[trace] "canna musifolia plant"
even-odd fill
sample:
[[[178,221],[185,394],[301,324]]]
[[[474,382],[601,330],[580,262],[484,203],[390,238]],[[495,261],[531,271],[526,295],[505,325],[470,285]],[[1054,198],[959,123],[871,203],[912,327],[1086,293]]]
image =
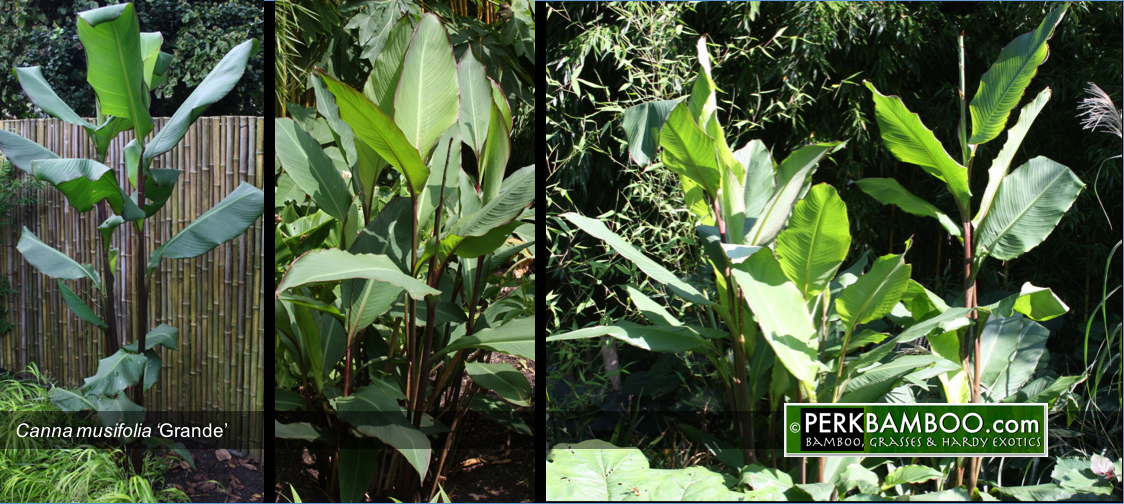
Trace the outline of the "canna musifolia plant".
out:
[[[988,180],[974,217],[969,184],[978,146],[998,138],[1049,52],[1047,43],[1068,7],[1068,2],[1049,13],[1034,31],[1021,35],[1004,47],[981,81],[972,102],[967,102],[964,68],[963,32],[959,37],[961,117],[958,132],[960,161],[945,151],[937,137],[895,96],[883,95],[871,82],[864,82],[873,95],[877,120],[885,145],[899,161],[916,165],[945,183],[956,204],[955,219],[911,193],[892,178],[870,178],[857,181],[859,188],[883,204],[894,204],[912,214],[937,218],[945,229],[964,245],[963,306],[971,311],[972,323],[932,347],[936,353],[961,363],[960,369],[941,378],[947,402],[992,402],[1012,397],[1033,371],[1033,366],[997,383],[999,368],[980,351],[983,345],[991,351],[1016,343],[1022,357],[1042,349],[1047,331],[1037,323],[1063,314],[1069,309],[1052,291],[1025,283],[1019,296],[988,306],[977,306],[976,280],[987,257],[1010,261],[1029,251],[1046,239],[1086,185],[1067,167],[1041,156],[1030,159],[1014,170],[1009,170],[1031,125],[1052,95],[1048,86],[1022,107],[1016,123],[1007,130],[1007,139],[988,169]],[[980,459],[975,456],[969,469],[968,490],[975,490]],[[1064,389],[1080,381],[1083,377],[1065,377],[1054,384]],[[960,485],[965,467],[959,466],[956,483]]]
[[[525,265],[534,259],[517,255],[532,249],[534,232],[535,165],[525,166],[504,178],[511,151],[512,114],[505,94],[467,44],[459,61],[440,18],[430,12],[417,18],[407,14],[394,24],[361,92],[320,69],[310,77],[320,118],[291,103],[288,110],[298,119],[276,118],[275,138],[280,164],[276,201],[276,410],[288,412],[275,422],[275,437],[321,443],[332,449],[331,470],[323,483],[340,502],[360,502],[368,491],[406,501],[434,498],[452,461],[449,452],[463,440],[466,414],[478,411],[521,433],[532,433],[512,407],[531,405],[531,383],[509,363],[491,362],[495,353],[535,360],[533,280],[510,281],[511,273],[492,275],[513,258]],[[461,168],[461,148],[471,149],[479,163],[476,177]],[[287,420],[302,414],[312,422]],[[526,238],[514,245],[513,233]]]
[[[84,11],[77,15],[78,33],[88,59],[87,79],[97,95],[96,124],[89,123],[58,97],[36,66],[14,70],[28,98],[47,114],[85,129],[97,155],[92,159],[63,159],[31,140],[0,130],[0,150],[15,166],[60,190],[79,213],[96,210],[102,244],[99,248],[99,265],[80,264],[44,241],[25,226],[17,247],[27,261],[49,277],[57,278],[65,303],[80,319],[101,329],[109,356],[99,361],[97,373],[75,392],[60,388],[51,389],[51,401],[65,411],[95,410],[106,427],[123,421],[128,426],[144,421],[144,392],[156,382],[162,361],[156,346],[177,350],[178,329],[163,323],[148,330],[149,279],[163,258],[195,258],[239,236],[262,215],[264,192],[245,182],[148,255],[144,222],[161,210],[171,196],[182,170],[150,167],[151,161],[175,147],[206,108],[226,95],[241,78],[250,58],[257,53],[259,42],[251,39],[231,49],[163,126],[150,137],[156,127],[148,111],[151,89],[165,82],[172,56],[160,50],[163,38],[159,32],[140,32],[134,5],[127,3]],[[132,227],[136,239],[131,281],[137,295],[133,323],[133,343],[123,345],[115,314],[130,307],[118,306],[119,295],[115,293],[118,250],[110,247],[113,233]],[[123,148],[128,184],[119,187],[116,172],[104,164],[110,144],[121,132],[134,130],[136,137]],[[88,278],[92,283],[102,315],[97,313],[62,281]],[[128,451],[134,470],[140,473],[141,458],[138,450]],[[132,386],[132,399],[125,391]]]

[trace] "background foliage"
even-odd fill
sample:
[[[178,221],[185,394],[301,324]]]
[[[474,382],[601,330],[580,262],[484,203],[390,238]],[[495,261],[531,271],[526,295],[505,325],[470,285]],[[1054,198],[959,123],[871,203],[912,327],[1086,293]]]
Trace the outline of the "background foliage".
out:
[[[877,3],[846,2],[649,4],[611,3],[562,6],[548,10],[547,61],[547,148],[551,215],[577,209],[589,217],[615,211],[613,219],[625,223],[617,232],[674,271],[690,271],[698,253],[689,215],[682,211],[682,193],[673,174],[659,166],[645,170],[629,161],[620,120],[624,109],[644,101],[677,98],[689,93],[697,63],[693,56],[698,35],[706,33],[714,55],[714,80],[719,86],[719,114],[733,149],[759,138],[774,152],[788,152],[811,141],[846,140],[847,148],[822,163],[813,183],[828,182],[838,189],[850,212],[854,245],[847,264],[868,248],[879,256],[912,235],[913,278],[937,292],[960,285],[960,248],[935,220],[916,217],[881,205],[850,184],[863,177],[896,177],[913,193],[950,213],[956,207],[939,183],[912,166],[899,165],[879,140],[869,93],[860,84],[866,78],[887,94],[900,94],[909,109],[918,113],[946,146],[954,146],[959,114],[956,33],[966,31],[967,81],[976,83],[1006,43],[1036,26],[1052,6],[1038,2],[992,3]],[[1096,82],[1119,103],[1121,94],[1121,4],[1079,3],[1072,5],[1050,44],[1051,53],[1027,93],[1032,96],[1048,85],[1054,96],[1039,118],[1041,126],[1023,143],[1026,153],[1046,156],[1070,167],[1092,190],[1084,192],[1056,229],[1062,239],[1048,240],[1026,256],[989,269],[980,279],[980,293],[1017,292],[1023,282],[1051,286],[1073,310],[1049,327],[1062,336],[1050,338],[1050,348],[1071,364],[1081,365],[1081,347],[1058,344],[1084,335],[1085,317],[1096,309],[1108,251],[1119,238],[1121,170],[1118,157],[1116,138],[1082,131],[1077,109],[1088,81]],[[618,319],[634,310],[609,287],[642,279],[626,261],[595,256],[569,241],[552,226],[552,305],[557,323],[550,330],[584,327],[601,319]],[[986,183],[986,169],[976,169],[970,185],[980,191]],[[599,285],[592,300],[575,294],[593,282]],[[981,146],[980,158],[989,159],[1003,143]],[[1110,303],[1110,325],[1120,321],[1119,303]],[[1120,278],[1119,261],[1107,276]],[[1015,166],[1030,157],[1020,151]]]
[[[170,116],[206,74],[234,46],[250,38],[263,39],[263,9],[261,3],[248,0],[235,0],[228,2],[181,2],[173,0],[141,0],[134,2],[143,30],[162,32],[164,45],[174,56],[167,83],[155,90],[151,113],[155,116]],[[81,47],[76,31],[75,13],[118,2],[79,0],[73,2],[50,0],[21,0],[4,3],[0,10],[0,59],[8,67],[38,65],[60,97],[84,118],[94,116],[94,94],[86,80],[86,64]],[[264,115],[263,92],[263,63],[265,50],[251,60],[245,76],[228,95],[208,108],[207,115]],[[11,119],[46,117],[24,94],[14,74],[0,71],[0,117]]]

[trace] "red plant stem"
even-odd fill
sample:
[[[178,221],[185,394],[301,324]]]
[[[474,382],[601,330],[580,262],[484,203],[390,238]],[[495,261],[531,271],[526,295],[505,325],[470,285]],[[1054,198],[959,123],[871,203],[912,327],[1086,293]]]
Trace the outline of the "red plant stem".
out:
[[[106,323],[108,327],[105,333],[105,342],[106,348],[111,355],[119,350],[119,343],[116,322],[115,310],[114,273],[110,266],[109,255],[108,251],[102,256],[103,276],[105,278],[106,296],[105,304],[106,314]],[[98,207],[99,223],[104,222],[107,218],[107,213],[105,205],[105,199],[98,201]],[[107,241],[103,250],[109,249],[109,244]]]

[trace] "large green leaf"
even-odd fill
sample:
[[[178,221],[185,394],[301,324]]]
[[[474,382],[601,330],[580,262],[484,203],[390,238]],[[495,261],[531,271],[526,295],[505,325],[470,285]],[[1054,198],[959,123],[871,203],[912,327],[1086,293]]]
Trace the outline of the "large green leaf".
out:
[[[930,203],[914,195],[898,183],[894,178],[865,178],[855,182],[861,190],[869,195],[882,204],[894,204],[913,215],[936,218],[945,230],[954,236],[961,238],[962,234],[958,225],[946,214]]]
[[[78,35],[85,49],[88,67],[87,79],[97,94],[101,114],[132,119],[139,138],[144,138],[153,130],[153,124],[145,103],[144,70],[137,15],[131,2],[79,12]]]
[[[631,285],[624,285],[630,298],[640,312],[651,322],[655,325],[674,326],[681,326],[684,324],[664,309],[664,307],[656,303],[636,288]]]
[[[394,113],[394,97],[402,71],[403,59],[411,38],[413,27],[410,21],[410,16],[403,16],[395,23],[388,36],[383,48],[374,61],[371,72],[363,89],[363,95],[380,108],[385,115],[393,117]]]
[[[741,149],[733,153],[734,158],[743,165],[746,170],[744,189],[745,211],[747,218],[756,220],[774,194],[776,181],[775,176],[774,162],[764,143],[759,140],[752,140]]]
[[[287,439],[298,439],[308,441],[327,440],[325,433],[318,428],[308,423],[302,423],[282,424],[275,418],[275,437]]]
[[[478,412],[491,419],[512,430],[529,436],[533,436],[533,432],[511,404],[484,394],[475,394],[470,405],[470,410]]]
[[[824,290],[847,255],[851,241],[846,206],[833,187],[826,184],[820,184],[813,187],[805,198],[795,205],[788,227],[778,235],[776,249],[778,260],[787,277],[795,284],[805,299],[810,299]]]
[[[936,374],[961,369],[956,363],[938,356],[930,355],[903,355],[897,357],[889,362],[871,366],[864,370],[859,371],[848,383],[845,391],[838,402],[846,402],[865,403],[876,402],[896,387],[903,377],[924,366],[932,366],[928,372]]]
[[[507,127],[498,107],[493,103],[490,109],[490,124],[487,139],[478,165],[482,199],[482,203],[486,205],[499,195],[506,168],[511,152],[511,143]]]
[[[120,348],[116,353],[99,361],[97,373],[91,377],[85,378],[85,384],[82,391],[88,395],[115,395],[129,386],[139,383],[147,360],[144,355],[130,353]]]
[[[421,480],[424,480],[427,473],[432,455],[432,450],[429,438],[421,431],[406,422],[395,422],[383,420],[370,424],[358,425],[355,429],[366,435],[378,438],[385,443],[395,448],[417,471]]]
[[[336,96],[341,118],[351,126],[355,134],[380,156],[396,168],[405,176],[412,194],[417,195],[423,189],[428,178],[429,170],[418,151],[410,142],[396,123],[369,100],[357,91],[323,72],[319,72],[330,92]],[[438,137],[444,129],[437,132]]]
[[[77,279],[85,277],[91,279],[100,291],[102,288],[99,274],[92,264],[80,264],[61,252],[39,240],[37,236],[26,227],[23,227],[21,237],[17,245],[17,249],[29,263],[41,272],[53,278],[66,279]]]
[[[64,411],[73,412],[97,408],[90,400],[81,395],[61,387],[54,387],[49,391],[48,396],[52,403],[60,409]]]
[[[149,159],[171,150],[185,135],[194,121],[203,114],[207,107],[224,97],[236,85],[243,75],[249,60],[257,54],[259,46],[258,39],[251,39],[232,48],[196,87],[162,128],[152,138],[145,150],[145,158]]]
[[[1005,128],[1010,111],[1017,106],[1031,80],[1035,75],[1039,66],[1046,61],[1049,54],[1047,43],[1069,4],[1065,4],[1051,12],[1035,30],[1021,35],[1004,47],[996,61],[982,77],[979,88],[969,106],[972,118],[972,135],[968,143],[978,145],[994,139]]]
[[[535,360],[535,315],[509,321],[498,328],[488,328],[469,335],[460,337],[445,347],[435,351],[435,356],[466,348],[481,348]]]
[[[158,326],[147,333],[145,337],[145,351],[152,350],[155,346],[160,345],[173,350],[178,350],[177,342],[178,336],[178,329],[166,324],[159,324]],[[138,342],[134,342],[121,347],[132,352],[137,352]]]
[[[322,375],[325,380],[329,379],[331,373],[344,354],[347,344],[347,334],[338,320],[331,316],[320,316],[317,325],[320,336],[321,354],[323,358]]]
[[[576,444],[557,444],[548,454],[546,468],[546,500],[596,502],[623,500],[643,500],[669,502],[692,501],[732,501],[751,500],[752,496],[728,490],[721,474],[699,467],[672,470],[650,469],[649,463],[638,448],[619,448],[602,440],[591,440]]]
[[[486,140],[491,119],[491,108],[493,104],[491,89],[484,67],[477,59],[474,52],[469,48],[462,57],[457,70],[461,96],[459,122],[460,134],[466,144],[479,156]]]
[[[0,150],[9,161],[28,174],[33,174],[33,162],[38,160],[59,159],[58,155],[34,142],[14,133],[4,130],[0,130]]]
[[[664,125],[660,138],[660,143],[664,150],[663,163],[670,170],[690,179],[701,186],[711,198],[715,198],[720,182],[720,175],[717,163],[715,141],[704,132],[692,119],[687,103],[682,102],[673,109]]]
[[[405,274],[386,255],[362,254],[353,254],[337,249],[326,249],[307,253],[294,261],[284,276],[276,291],[277,297],[286,290],[308,284],[362,278],[384,282],[404,288],[415,299],[421,299],[428,295],[438,295],[439,291],[428,286],[422,281]]]
[[[68,308],[78,316],[82,320],[92,324],[104,330],[108,329],[108,325],[83,301],[64,283],[60,278],[57,282],[64,301]]]
[[[289,118],[275,118],[275,149],[285,171],[301,190],[312,196],[313,201],[322,209],[342,223],[347,220],[347,213],[350,201],[347,185],[339,171],[333,166],[331,161],[315,140]]]
[[[1032,378],[1039,361],[1043,354],[1044,347],[1049,331],[1037,323],[1017,314],[1009,318],[993,317],[989,319],[979,337],[981,378],[981,397],[986,398],[986,402],[997,402],[1018,392],[1020,388]]]
[[[705,341],[699,332],[703,332],[712,337],[719,337],[725,333],[715,330],[685,326],[643,326],[627,321],[623,321],[611,325],[592,327],[555,335],[548,337],[546,341],[558,341],[572,339],[581,339],[597,337],[608,335],[631,345],[654,352],[674,353],[691,350],[698,350]]]
[[[737,175],[738,169],[725,163],[721,163],[721,189],[719,199],[720,207],[725,225],[728,244],[741,245],[745,237],[744,228],[746,219],[744,195],[744,188]]]
[[[91,159],[46,159],[33,162],[33,171],[36,177],[50,183],[65,194],[70,205],[80,212],[90,211],[96,203],[104,199],[108,201],[111,208],[126,220],[138,220],[144,218],[144,214],[134,201],[124,197],[118,185],[113,170],[107,166]]]
[[[816,356],[815,329],[803,297],[797,287],[788,280],[771,250],[763,249],[745,261],[744,270],[736,269],[731,271],[741,289],[750,308],[753,312],[766,340],[789,372],[801,382],[806,393],[815,389],[815,382],[820,366]]]
[[[350,446],[339,448],[339,477],[341,502],[362,502],[365,494],[379,465],[371,461],[376,458],[380,450],[371,447],[361,448]],[[396,9],[385,9],[389,11],[396,11]]]
[[[836,309],[845,327],[850,331],[858,325],[886,316],[901,299],[909,283],[911,266],[904,263],[904,254],[891,254],[879,258],[872,266],[869,272],[863,275],[853,284],[844,289],[835,300]]]
[[[705,298],[698,290],[658,264],[650,259],[616,234],[609,230],[601,221],[592,219],[573,213],[564,213],[562,216],[590,235],[600,239],[638,267],[654,280],[667,286],[679,296],[694,303],[702,305],[713,305],[714,303]]]
[[[535,165],[529,165],[518,170],[505,179],[499,194],[480,209],[459,219],[448,233],[461,237],[478,236],[484,236],[495,228],[509,223],[516,219],[533,201],[537,193],[536,188]]]
[[[237,188],[211,209],[201,215],[158,248],[150,256],[146,274],[150,274],[159,264],[163,257],[174,258],[189,258],[201,255],[241,235],[259,218],[264,210],[264,194],[261,190],[246,182],[242,182]]]
[[[427,159],[437,139],[451,126],[457,123],[459,112],[459,89],[456,64],[449,38],[439,18],[432,12],[423,15],[416,29],[404,59],[398,89],[395,95],[395,110],[394,119],[412,146],[417,149],[423,161]]]
[[[1044,157],[1039,156],[1026,162],[1005,178],[999,188],[991,209],[984,217],[977,230],[977,261],[988,255],[1003,260],[1010,260],[1034,248],[1048,236],[1085,186],[1069,168]]]
[[[769,199],[745,239],[744,244],[754,246],[764,246],[773,240],[782,229],[794,204],[805,187],[805,182],[815,169],[818,162],[832,149],[838,146],[840,142],[830,142],[805,146],[790,154],[776,170],[777,189]]]
[[[1016,124],[1008,130],[1008,137],[1003,147],[993,160],[988,172],[989,179],[976,215],[971,222],[973,226],[978,227],[979,223],[988,212],[1001,183],[1008,173],[1009,167],[1027,132],[1041,110],[1051,97],[1051,90],[1047,87],[1041,91],[1035,99],[1023,107]]]
[[[622,125],[629,148],[630,155],[635,162],[641,166],[647,166],[655,155],[660,143],[660,133],[667,118],[673,108],[683,99],[645,102],[629,108],[622,115]]]
[[[465,362],[465,369],[470,378],[478,385],[486,390],[492,390],[500,397],[518,406],[529,406],[532,393],[531,385],[525,376],[508,363],[491,363]]]
[[[46,113],[65,122],[84,128],[87,133],[91,138],[96,140],[95,132],[97,127],[82,118],[69,107],[56,93],[43,76],[39,66],[15,68],[15,73],[20,84],[28,98]],[[104,159],[106,153],[100,142],[97,146],[99,159]],[[108,141],[104,147],[108,149]]]
[[[955,161],[944,149],[931,130],[925,127],[918,115],[909,111],[898,96],[887,96],[880,93],[872,83],[863,81],[873,94],[876,115],[883,141],[896,158],[906,163],[916,164],[930,174],[946,183],[960,207],[967,208],[971,194],[968,183],[966,168]]]

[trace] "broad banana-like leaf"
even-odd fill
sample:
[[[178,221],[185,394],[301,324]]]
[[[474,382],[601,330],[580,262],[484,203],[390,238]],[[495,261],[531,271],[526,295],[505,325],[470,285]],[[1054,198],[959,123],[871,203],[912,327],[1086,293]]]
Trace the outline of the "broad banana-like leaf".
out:
[[[776,252],[781,268],[798,289],[805,300],[811,299],[824,290],[847,255],[851,241],[846,206],[833,187],[826,184],[820,184],[813,187],[805,198],[796,204],[787,228],[777,236]]]
[[[896,387],[903,377],[922,367],[932,366],[931,370],[933,374],[943,373],[960,369],[959,365],[952,361],[935,355],[902,355],[886,363],[870,367],[855,374],[846,385],[846,390],[838,402],[855,402],[859,403],[876,402]]]
[[[304,398],[300,395],[288,389],[283,389],[275,386],[275,409],[279,411],[288,411],[306,409],[307,404]]]
[[[493,102],[490,111],[490,123],[487,139],[478,165],[481,188],[482,203],[486,205],[495,198],[500,192],[511,151],[510,133],[498,108]]]
[[[404,56],[408,47],[413,30],[413,26],[410,22],[410,16],[402,16],[395,24],[387,38],[386,43],[374,62],[363,90],[363,95],[376,105],[386,116],[393,117],[395,112],[394,103],[394,97],[402,70]]]
[[[318,428],[308,423],[300,423],[282,424],[275,419],[275,437],[287,439],[299,439],[309,441],[323,440],[327,439],[326,434]]]
[[[175,186],[178,182],[181,171],[172,169],[150,169],[146,178],[145,197],[151,203],[146,203],[144,209],[145,216],[151,216],[158,212],[166,203],[174,191]],[[131,201],[136,201],[138,193],[134,192],[131,197]],[[127,210],[131,207],[131,203],[126,203]]]
[[[970,380],[961,366],[954,370],[950,370],[938,376],[946,402],[962,404],[970,402],[971,393]],[[961,346],[958,331],[950,331],[936,335],[928,336],[930,347],[934,354],[954,362],[959,362]]]
[[[243,75],[250,58],[257,54],[259,47],[258,39],[251,39],[232,48],[193,91],[156,135],[151,140],[145,151],[145,158],[149,159],[169,151],[180,142],[194,121],[203,114],[207,107],[224,97],[237,83]]]
[[[153,90],[153,77],[156,72],[156,65],[159,60],[160,48],[164,39],[160,32],[140,32],[141,55],[144,66],[143,77],[145,84],[149,90]]]
[[[768,150],[760,140],[752,140],[741,149],[733,153],[734,158],[743,165],[746,171],[744,188],[745,212],[746,216],[754,223],[772,196],[776,186],[774,164],[773,160]]]
[[[28,174],[33,176],[33,162],[40,160],[59,159],[59,156],[38,144],[19,135],[5,130],[0,130],[0,149],[6,158],[19,168]]]
[[[590,338],[608,335],[634,346],[654,352],[673,353],[700,349],[704,341],[704,336],[712,338],[721,337],[726,332],[688,326],[643,326],[626,321],[622,321],[611,325],[592,327],[555,335],[548,337],[546,341],[555,341]]]
[[[448,35],[438,17],[431,12],[423,15],[415,31],[404,59],[398,89],[395,95],[395,109],[394,120],[410,143],[418,151],[422,161],[427,160],[436,141],[450,126],[457,124],[459,112],[459,89],[456,64]]]
[[[151,350],[158,345],[174,350],[178,350],[177,340],[178,338],[178,329],[166,324],[160,324],[155,328],[148,332],[145,337],[145,351]],[[138,342],[134,342],[121,347],[132,352],[137,352]]]
[[[64,301],[68,308],[78,316],[82,320],[92,324],[104,330],[108,329],[108,325],[60,279],[57,282]]]
[[[84,128],[92,136],[97,127],[82,118],[68,105],[59,97],[43,76],[39,66],[15,68],[15,74],[21,86],[31,101],[46,113],[65,122]]]
[[[102,286],[98,272],[91,264],[80,264],[61,252],[39,240],[37,236],[25,226],[22,230],[21,237],[17,245],[17,249],[29,263],[41,272],[53,278],[64,279],[77,279],[85,277],[91,279],[98,290],[102,290]]]
[[[322,377],[327,380],[338,362],[343,357],[347,344],[347,334],[344,328],[335,317],[321,315],[317,321],[318,332],[320,336],[321,354],[323,359],[321,367]]]
[[[306,253],[294,261],[284,276],[276,291],[277,298],[286,290],[308,284],[363,278],[389,283],[405,289],[410,296],[419,300],[428,295],[438,295],[439,291],[428,286],[422,281],[405,274],[386,255],[364,254],[354,254],[338,249],[326,249]]]
[[[993,317],[989,319],[980,335],[981,397],[986,398],[987,402],[997,402],[1016,393],[1033,376],[1039,360],[1042,356],[1045,343],[1049,331],[1037,323],[1016,314],[1009,318]]]
[[[712,306],[713,302],[705,298],[698,290],[658,264],[650,259],[619,236],[608,229],[601,221],[592,219],[573,213],[564,213],[562,216],[590,235],[603,241],[627,259],[631,261],[655,281],[666,285],[679,296],[696,304]]]
[[[744,242],[745,208],[744,195],[745,191],[736,173],[737,169],[720,161],[721,179],[720,202],[726,229],[727,240],[729,244],[739,245]]]
[[[1006,126],[1009,114],[1018,104],[1031,80],[1035,75],[1039,66],[1047,59],[1049,52],[1047,41],[1051,38],[1055,28],[1062,18],[1068,3],[1052,11],[1035,30],[1021,35],[1004,47],[996,61],[982,77],[979,88],[969,106],[972,119],[972,134],[968,144],[978,145],[994,139]]]
[[[710,59],[706,45],[706,36],[702,35],[697,42],[697,53],[700,63],[701,69],[693,87],[690,103],[691,118],[700,126],[704,128],[717,109],[715,92],[716,86],[711,77],[712,69]]]
[[[535,360],[535,346],[536,336],[535,315],[513,320],[498,327],[484,329],[471,335],[462,336],[444,348],[436,350],[434,355],[436,356],[466,348],[482,348]]]
[[[716,224],[709,205],[706,200],[704,187],[681,173],[676,174],[680,181],[684,194],[684,200],[687,207],[699,220],[700,224],[712,226]]]
[[[153,123],[145,103],[144,70],[137,15],[132,4],[124,3],[85,11],[78,14],[78,35],[85,49],[88,64],[87,79],[97,94],[101,114],[132,119],[138,138],[144,138],[153,130]]]
[[[130,353],[121,349],[110,356],[99,360],[98,370],[94,376],[86,378],[83,392],[88,395],[113,395],[117,394],[129,386],[139,383],[147,360],[144,355]]]
[[[684,324],[664,309],[664,307],[656,303],[638,289],[631,285],[624,285],[630,298],[640,312],[654,325],[673,326],[681,326]]]
[[[1034,248],[1048,236],[1085,186],[1069,168],[1044,157],[1039,156],[1028,161],[1003,179],[991,208],[981,222],[977,230],[978,241],[975,253],[979,262],[986,254],[1001,260],[1010,260]]]
[[[967,326],[969,322],[966,316],[972,311],[967,308],[957,307],[959,308],[950,308],[941,314],[912,325],[903,331],[888,344],[893,345],[907,343],[926,336],[934,330],[938,329],[943,333],[956,330],[963,327]]]
[[[988,212],[1001,183],[1008,173],[1010,164],[1019,148],[1028,130],[1043,107],[1049,100],[1051,96],[1051,90],[1047,87],[1031,102],[1024,106],[1015,125],[1008,130],[1008,137],[1002,148],[993,161],[988,171],[989,179],[978,210],[972,221],[973,227],[978,227],[979,223]]]
[[[33,171],[37,179],[49,182],[66,195],[69,204],[80,212],[90,211],[97,202],[105,199],[116,213],[123,216],[125,220],[135,221],[144,218],[144,214],[134,201],[123,195],[112,170],[107,166],[91,159],[46,159],[33,162]]]
[[[495,228],[511,222],[519,216],[533,201],[536,194],[535,164],[520,169],[505,179],[499,194],[480,209],[459,219],[448,233],[461,237],[478,236],[483,236]]]
[[[479,157],[489,133],[491,108],[493,103],[491,89],[486,75],[484,66],[478,61],[473,51],[469,48],[462,57],[457,70],[461,96],[459,122],[460,134],[464,141]]]
[[[641,166],[648,166],[655,155],[660,141],[661,131],[667,118],[675,106],[681,102],[683,98],[675,100],[662,100],[643,103],[629,108],[622,115],[622,125],[629,148],[629,152],[634,162]]]
[[[246,182],[242,182],[239,186],[220,202],[188,225],[158,248],[150,255],[146,274],[150,274],[159,264],[162,258],[189,258],[201,255],[241,235],[261,216],[264,209],[264,192]]]
[[[287,118],[276,118],[275,123],[275,149],[285,171],[304,192],[312,196],[313,201],[325,212],[341,222],[347,221],[347,214],[350,203],[348,196],[347,184],[324,151],[310,135],[298,127],[295,122]]]
[[[841,142],[829,142],[805,146],[790,154],[777,169],[777,190],[768,201],[746,237],[744,244],[754,246],[764,246],[773,240],[783,227],[794,204],[805,186],[805,182],[815,169],[817,164],[829,151],[838,146]]]
[[[789,372],[800,381],[806,394],[815,390],[816,377],[821,366],[816,356],[815,328],[800,291],[788,280],[770,249],[763,249],[747,260],[743,270],[734,268],[731,272],[744,293],[747,304],[753,312],[766,340]]]
[[[505,94],[501,88],[499,83],[489,77],[489,82],[492,88],[493,100],[496,104],[505,120],[508,131],[511,131],[513,127],[510,105]]]
[[[906,163],[916,164],[930,174],[946,183],[961,208],[968,208],[971,194],[968,183],[966,168],[955,161],[944,149],[931,130],[924,126],[918,115],[909,111],[898,96],[889,96],[881,94],[872,83],[864,81],[874,97],[876,115],[883,141],[896,158]]]
[[[1035,321],[1047,321],[1064,314],[1070,309],[1050,288],[1037,287],[1026,281],[1023,285],[1014,305],[1014,310]]]
[[[843,290],[835,300],[836,310],[849,333],[859,324],[863,324],[886,316],[901,299],[907,288],[910,276],[911,266],[904,263],[904,253],[883,256],[876,260],[869,272],[859,277],[856,282]]]
[[[378,438],[383,442],[395,448],[418,472],[420,480],[424,480],[429,467],[432,451],[429,438],[421,431],[405,420],[393,421],[386,419],[376,419],[375,422],[357,426],[356,429],[366,435]]]
[[[348,167],[355,165],[358,160],[356,149],[355,135],[350,126],[339,117],[339,110],[333,95],[328,92],[322,80],[310,75],[308,79],[311,83],[316,99],[316,108],[329,125],[336,140],[336,143],[342,151],[345,159],[344,165]]]
[[[378,465],[370,462],[376,458],[381,450],[373,447],[358,448],[353,445],[346,448],[341,447],[339,451],[339,467],[340,501],[345,502],[361,502],[364,498]],[[349,438],[349,444],[358,441]],[[397,11],[389,7],[387,11]],[[360,446],[367,443],[359,442]],[[359,441],[373,441],[368,439]]]
[[[893,204],[913,215],[936,218],[945,230],[954,236],[962,239],[962,234],[958,225],[946,214],[930,203],[914,195],[898,183],[894,178],[865,178],[855,182],[863,191],[882,204]]]
[[[412,145],[398,125],[369,100],[357,91],[323,72],[319,71],[328,89],[336,96],[341,118],[351,126],[355,134],[380,156],[396,168],[406,177],[412,195],[420,194],[428,178],[429,171],[417,149]]]
[[[1052,405],[1058,400],[1062,393],[1071,391],[1074,386],[1086,380],[1088,375],[1076,376],[1067,376],[1057,377],[1049,374],[1033,380],[1025,385],[1016,393],[1002,400],[1002,402],[1033,403],[1046,403]]]
[[[672,111],[664,125],[660,138],[660,143],[664,150],[663,159],[664,165],[672,171],[690,179],[701,186],[711,198],[715,198],[720,182],[720,174],[715,153],[716,147],[714,139],[708,136],[691,117],[688,105],[680,102]]]
[[[508,363],[492,363],[466,362],[465,369],[470,378],[478,385],[486,390],[493,390],[499,397],[519,406],[529,406],[532,393],[531,385],[525,376]]]
[[[97,408],[93,403],[83,396],[61,387],[55,387],[49,391],[48,396],[53,404],[63,411],[73,412],[94,409]]]

